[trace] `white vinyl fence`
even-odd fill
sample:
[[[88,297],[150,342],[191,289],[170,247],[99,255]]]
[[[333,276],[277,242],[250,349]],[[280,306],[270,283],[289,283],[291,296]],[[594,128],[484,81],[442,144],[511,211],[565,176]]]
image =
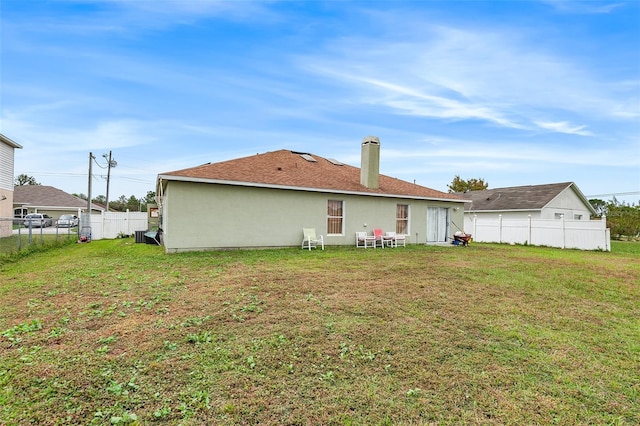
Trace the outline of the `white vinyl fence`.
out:
[[[92,214],[90,218],[91,236],[92,240],[107,239],[114,239],[120,236],[127,235],[127,236],[134,235],[136,231],[145,231],[148,227],[148,219],[147,212],[128,212],[103,212],[99,214]],[[83,226],[87,226],[87,215],[83,213],[80,223],[80,230]]]
[[[473,242],[490,242],[516,244],[522,244],[586,250],[598,250],[611,251],[610,231],[606,226],[606,216],[599,220],[567,220],[563,218],[559,219],[534,219],[530,217],[525,219],[503,219],[501,215],[497,218],[483,218],[475,217],[465,217],[465,231],[472,233]]]

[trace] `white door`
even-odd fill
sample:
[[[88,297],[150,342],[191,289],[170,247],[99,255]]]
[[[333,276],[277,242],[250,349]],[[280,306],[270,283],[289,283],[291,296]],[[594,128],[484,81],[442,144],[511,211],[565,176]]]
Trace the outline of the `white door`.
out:
[[[427,243],[446,242],[449,229],[449,208],[432,207],[428,207],[427,212]]]

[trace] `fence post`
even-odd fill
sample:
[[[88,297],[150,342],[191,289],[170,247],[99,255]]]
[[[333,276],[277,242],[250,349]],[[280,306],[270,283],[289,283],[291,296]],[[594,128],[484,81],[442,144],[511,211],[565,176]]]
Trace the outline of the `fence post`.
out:
[[[561,220],[562,232],[562,249],[565,249],[566,245],[565,230],[565,221],[564,214],[561,214],[560,216]]]
[[[101,226],[101,239],[104,239],[105,229],[105,211],[103,210],[101,210],[100,218],[101,222],[100,224]]]
[[[127,221],[126,228],[127,231],[126,232],[127,235],[131,235],[131,229],[130,222],[131,224],[130,215],[130,211],[127,207],[126,212],[126,218],[125,220]]]
[[[474,214],[473,223],[473,235],[477,240],[477,214]]]
[[[499,236],[499,243],[502,243],[502,214],[499,214],[498,217]]]
[[[610,240],[607,236],[606,215],[602,215],[601,220],[602,229],[603,233],[602,232],[603,238],[603,246],[605,249],[605,251],[611,251],[610,244]]]
[[[530,214],[528,216],[528,243],[529,245],[533,245],[532,240],[532,218]]]

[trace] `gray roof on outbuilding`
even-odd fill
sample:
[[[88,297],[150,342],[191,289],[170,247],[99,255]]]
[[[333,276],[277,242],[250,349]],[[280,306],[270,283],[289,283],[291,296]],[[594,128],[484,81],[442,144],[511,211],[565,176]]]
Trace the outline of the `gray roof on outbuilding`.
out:
[[[541,210],[562,192],[566,189],[571,187],[590,209],[592,208],[588,201],[573,182],[563,182],[550,184],[521,186],[490,189],[478,191],[472,191],[458,194],[467,199],[473,203],[465,208],[469,211],[503,211],[526,210]]]

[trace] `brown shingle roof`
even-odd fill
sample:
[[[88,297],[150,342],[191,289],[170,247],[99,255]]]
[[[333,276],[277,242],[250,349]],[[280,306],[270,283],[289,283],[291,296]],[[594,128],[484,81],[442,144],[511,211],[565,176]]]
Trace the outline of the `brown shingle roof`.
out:
[[[370,189],[360,184],[360,169],[346,164],[338,165],[327,159],[313,154],[309,154],[316,162],[305,160],[300,154],[286,149],[261,154],[217,163],[210,163],[195,167],[161,174],[160,178],[169,179],[173,177],[202,181],[226,181],[230,183],[252,183],[258,186],[264,185],[278,187],[370,194],[403,196],[438,199],[463,200],[461,196],[442,192],[380,174],[379,181],[379,189]]]
[[[467,206],[468,211],[490,211],[513,210],[539,210],[543,208],[563,191],[572,185],[578,194],[582,198],[581,193],[572,182],[564,182],[562,183],[509,187],[490,189],[479,191],[471,191],[460,195],[467,199],[472,201],[471,206]]]
[[[40,207],[54,207],[77,208],[87,208],[87,201],[74,196],[52,186],[36,185],[21,185],[14,187],[13,199],[13,203],[17,205],[28,205]]]

